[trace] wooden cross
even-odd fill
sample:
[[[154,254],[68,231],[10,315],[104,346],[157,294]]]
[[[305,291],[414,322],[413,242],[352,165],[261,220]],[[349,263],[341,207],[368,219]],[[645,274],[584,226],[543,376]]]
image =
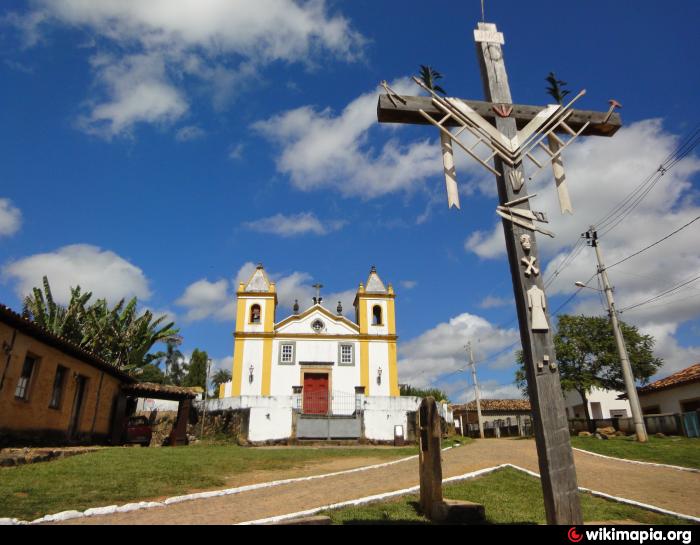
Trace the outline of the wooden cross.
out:
[[[537,305],[537,315],[528,303],[528,291],[540,293],[544,304],[544,289],[542,278],[530,267],[537,259],[536,231],[521,221],[512,221],[515,216],[545,218],[541,213],[531,212],[522,163],[510,164],[495,154],[493,161],[498,190],[502,220],[516,303],[530,399],[548,524],[582,524],[582,518],[567,419],[557,366],[550,324],[548,305]],[[479,23],[475,35],[476,49],[486,101],[462,101],[483,118],[491,122],[503,137],[511,139],[546,108],[513,104],[502,51],[503,37],[493,24]],[[446,125],[452,124],[430,96],[400,96],[390,93],[379,97],[378,121],[388,123],[431,124],[425,113],[436,122],[444,120]],[[567,127],[583,135],[612,136],[622,124],[617,113],[573,110],[566,120]],[[520,212],[504,214],[503,209]],[[441,129],[443,139],[450,139]],[[543,325],[542,312],[547,316]],[[558,130],[569,130],[561,126]]]

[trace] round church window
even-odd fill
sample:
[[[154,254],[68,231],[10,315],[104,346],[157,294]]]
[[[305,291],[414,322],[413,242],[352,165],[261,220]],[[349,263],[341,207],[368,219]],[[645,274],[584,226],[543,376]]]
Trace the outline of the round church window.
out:
[[[322,320],[318,319],[315,319],[311,325],[312,329],[317,333],[318,333],[322,332],[325,326],[325,325]]]

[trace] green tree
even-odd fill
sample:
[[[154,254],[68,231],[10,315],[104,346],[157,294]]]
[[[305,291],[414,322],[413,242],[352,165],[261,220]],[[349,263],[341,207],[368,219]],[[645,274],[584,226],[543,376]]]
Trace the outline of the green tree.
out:
[[[207,352],[195,349],[192,354],[187,369],[187,373],[182,382],[182,386],[189,387],[199,386],[205,389],[206,387],[208,356]]]
[[[567,85],[567,82],[560,80],[558,80],[553,72],[550,72],[548,76],[545,78],[549,85],[546,89],[546,92],[556,100],[560,104],[562,104],[564,99],[571,92],[563,88],[563,86]]]
[[[429,66],[424,65],[420,65],[420,78],[423,83],[430,89],[437,93],[444,95],[446,94],[445,90],[441,86],[436,83],[436,81],[443,78],[443,77],[440,73]]]
[[[48,331],[56,335],[64,338],[76,344],[81,344],[83,337],[82,330],[85,318],[85,305],[92,295],[90,292],[81,293],[81,287],[71,288],[71,296],[67,308],[54,301],[48,278],[43,276],[43,291],[39,288],[33,288],[31,295],[24,297],[22,314],[25,318],[29,319]]]
[[[435,388],[418,388],[403,384],[400,387],[400,396],[411,396],[423,398],[432,396],[437,401],[443,401],[450,403],[448,395],[442,390]]]
[[[136,376],[139,382],[146,382],[159,384],[163,384],[165,381],[165,376],[161,370],[155,365],[151,363],[147,363],[141,368],[142,372]]]
[[[214,387],[214,391],[212,397],[218,398],[219,396],[220,385],[229,382],[231,379],[231,374],[228,370],[221,369],[216,372],[212,378],[212,383]]]
[[[611,390],[625,390],[624,379],[611,324],[607,317],[601,317],[561,315],[558,321],[558,329],[554,339],[562,389],[566,391],[577,391],[582,398],[585,410],[586,419],[590,420],[587,397],[593,387]],[[649,335],[642,335],[635,326],[620,322],[634,377],[644,385],[655,374],[664,362],[653,355],[654,338]],[[516,383],[525,394],[527,389],[522,351],[518,351],[516,358],[521,367],[516,372]]]

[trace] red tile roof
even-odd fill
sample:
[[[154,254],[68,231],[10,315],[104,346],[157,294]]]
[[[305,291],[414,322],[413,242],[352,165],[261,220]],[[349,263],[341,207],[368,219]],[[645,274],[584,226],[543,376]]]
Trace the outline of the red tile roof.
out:
[[[700,382],[700,363],[696,363],[663,379],[658,380],[638,389],[639,394],[649,393],[675,387],[686,384],[696,382]]]
[[[504,412],[514,412],[531,411],[531,406],[529,400],[523,399],[482,399],[480,402],[481,411]],[[466,404],[459,404],[451,405],[450,407],[453,412],[460,411],[476,411],[476,404],[474,400]]]
[[[188,399],[194,399],[197,395],[196,388],[190,388],[144,382],[126,385],[122,386],[122,389],[125,393],[142,397],[161,399],[179,400]]]

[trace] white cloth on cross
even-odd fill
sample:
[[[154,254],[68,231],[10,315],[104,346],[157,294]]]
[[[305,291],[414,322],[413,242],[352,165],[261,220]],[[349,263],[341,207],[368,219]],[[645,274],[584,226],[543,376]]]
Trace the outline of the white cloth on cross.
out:
[[[544,310],[546,309],[546,301],[544,291],[540,289],[536,286],[532,286],[527,292],[528,306],[531,311],[531,329],[534,331],[548,331],[549,327]]]
[[[456,178],[456,171],[454,163],[452,138],[441,131],[441,145],[445,178],[448,201],[448,208],[455,207],[460,209],[458,186]]]

